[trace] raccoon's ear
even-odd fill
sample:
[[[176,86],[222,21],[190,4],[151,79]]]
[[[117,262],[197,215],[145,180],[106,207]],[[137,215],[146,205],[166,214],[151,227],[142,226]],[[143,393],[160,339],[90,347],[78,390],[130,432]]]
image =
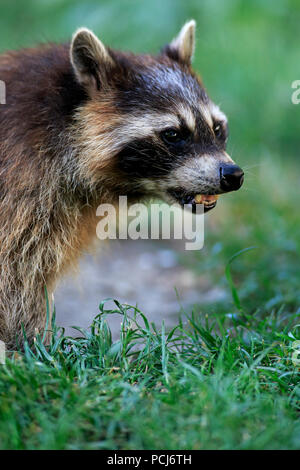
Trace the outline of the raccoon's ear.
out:
[[[92,31],[86,28],[80,28],[74,33],[71,44],[70,51],[70,58],[74,71],[79,82],[86,87],[99,90],[107,81],[108,71],[113,67],[113,60],[105,46],[103,44]]]
[[[171,43],[164,48],[163,52],[173,59],[185,64],[190,65],[193,57],[195,46],[195,32],[196,24],[195,20],[191,20],[185,24],[180,31],[177,37],[173,39]]]

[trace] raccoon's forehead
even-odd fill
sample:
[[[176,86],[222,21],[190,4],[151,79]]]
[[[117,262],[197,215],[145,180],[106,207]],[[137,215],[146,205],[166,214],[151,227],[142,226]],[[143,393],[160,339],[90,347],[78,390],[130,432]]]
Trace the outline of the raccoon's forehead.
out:
[[[175,66],[171,67],[166,67],[158,66],[148,70],[142,77],[142,82],[141,87],[152,96],[155,95],[161,98],[165,105],[165,100],[172,102],[176,100],[184,101],[191,106],[196,106],[200,103],[204,104],[208,104],[208,97],[204,89],[201,85],[197,78],[193,75],[184,71],[180,68]]]
[[[135,74],[131,75],[131,79],[126,82],[125,87],[125,91],[123,103],[127,108],[131,105],[141,108],[149,107],[156,109],[165,109],[166,106],[170,106],[179,101],[183,101],[192,106],[196,106],[200,103],[205,104],[209,101],[204,89],[200,84],[196,77],[188,73],[185,73],[180,67],[166,67],[158,65],[139,70]]]
[[[145,127],[145,134],[151,131],[151,127],[156,128],[172,126],[178,127],[183,123],[193,131],[199,123],[211,127],[215,118],[226,121],[226,117],[215,104],[211,102],[197,77],[183,70],[179,67],[173,66],[167,67],[158,65],[141,71],[140,71],[129,81],[118,95],[117,102],[118,108],[120,112],[124,112],[129,120],[134,120],[136,126],[141,127],[136,119],[142,119],[143,125],[148,122],[147,131]]]

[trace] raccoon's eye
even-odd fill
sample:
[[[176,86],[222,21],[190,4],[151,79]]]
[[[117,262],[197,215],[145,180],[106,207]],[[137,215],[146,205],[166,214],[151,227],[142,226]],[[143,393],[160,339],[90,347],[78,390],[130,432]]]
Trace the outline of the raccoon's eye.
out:
[[[162,132],[161,135],[162,139],[168,144],[177,144],[185,140],[181,132],[175,129],[171,128],[169,128]]]
[[[227,138],[227,132],[222,123],[218,122],[215,122],[213,128],[214,133],[215,135],[218,140],[226,142]]]
[[[213,128],[215,136],[219,139],[222,138],[223,134],[223,130],[221,125],[220,123],[216,123]]]

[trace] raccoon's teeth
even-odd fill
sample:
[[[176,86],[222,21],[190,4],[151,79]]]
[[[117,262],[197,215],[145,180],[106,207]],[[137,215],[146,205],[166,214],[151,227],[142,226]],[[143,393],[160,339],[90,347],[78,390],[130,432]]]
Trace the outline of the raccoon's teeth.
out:
[[[217,195],[203,195],[199,194],[194,197],[194,199],[196,204],[198,204],[211,205],[211,204],[216,202],[219,196]]]

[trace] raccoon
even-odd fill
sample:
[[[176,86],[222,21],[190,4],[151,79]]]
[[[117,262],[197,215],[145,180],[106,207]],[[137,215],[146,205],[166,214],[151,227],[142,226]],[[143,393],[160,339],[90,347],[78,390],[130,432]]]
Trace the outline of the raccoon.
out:
[[[63,45],[48,44],[29,49],[7,52],[0,56],[0,80],[6,84],[6,103],[0,107],[0,338],[10,348],[14,348],[23,326],[29,341],[33,341],[36,331],[43,331],[46,316],[45,289],[52,293],[59,277],[77,261],[79,257],[94,241],[96,234],[96,208],[102,201],[116,204],[120,195],[127,195],[130,202],[156,197],[169,203],[192,204],[203,203],[206,212],[216,205],[217,195],[240,188],[243,182],[243,172],[226,153],[228,130],[226,116],[208,96],[200,79],[191,67],[195,41],[195,20],[185,24],[176,38],[163,48],[158,55],[140,55],[117,51],[105,46],[90,29],[81,28],[75,32],[71,42]]]

